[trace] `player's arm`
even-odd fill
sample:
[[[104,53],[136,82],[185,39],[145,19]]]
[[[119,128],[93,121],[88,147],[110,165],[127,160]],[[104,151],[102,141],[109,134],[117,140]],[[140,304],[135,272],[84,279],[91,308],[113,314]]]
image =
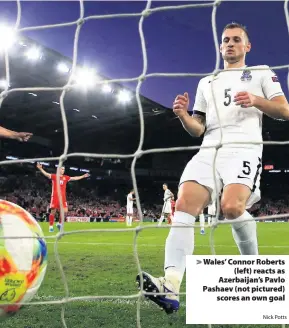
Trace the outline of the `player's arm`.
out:
[[[265,114],[274,119],[289,120],[289,105],[287,100],[285,96],[277,96],[269,100],[258,96],[256,96],[246,92],[239,92],[236,97],[236,104],[245,107],[255,107],[261,111]]]
[[[69,181],[77,181],[82,179],[87,178],[90,176],[87,172],[86,174],[80,176],[70,177]]]
[[[46,177],[50,179],[51,179],[51,174],[50,174],[44,170],[41,164],[39,163],[37,163],[37,167],[42,174]]]
[[[280,84],[276,75],[273,71],[269,70],[265,72],[262,81],[262,88],[265,95],[266,99],[246,92],[240,92],[235,95],[235,99],[236,105],[240,105],[245,108],[250,107],[255,107],[271,118],[285,120],[289,120],[289,105],[287,100],[283,92]]]
[[[195,136],[199,137],[203,134],[205,130],[205,126],[206,122],[205,120],[205,116],[204,116],[197,114],[193,114],[193,116],[190,116],[188,113],[181,117],[179,116],[180,119],[184,128],[191,136]]]
[[[205,114],[206,110],[206,101],[203,94],[201,87],[201,82],[200,82],[197,89],[195,102],[193,110],[193,116],[190,116],[188,112],[189,104],[189,98],[188,93],[184,93],[184,95],[178,95],[175,100],[173,106],[174,113],[178,116],[185,130],[191,135],[200,137],[204,133],[206,124],[206,118]]]
[[[0,136],[1,138],[5,138],[17,140],[21,142],[25,142],[28,141],[33,134],[32,133],[24,132],[18,132],[7,129],[1,126],[0,127]]]
[[[285,96],[277,96],[269,100],[259,97],[256,96],[255,103],[255,107],[267,115],[275,119],[288,120],[289,120],[289,105],[287,100]]]
[[[170,191],[168,196],[164,198],[164,201],[166,201],[172,198],[173,197],[173,193]]]

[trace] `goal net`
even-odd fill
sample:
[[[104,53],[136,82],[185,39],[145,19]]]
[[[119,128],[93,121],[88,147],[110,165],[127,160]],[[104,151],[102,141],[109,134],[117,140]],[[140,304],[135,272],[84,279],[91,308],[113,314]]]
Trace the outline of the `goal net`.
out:
[[[68,158],[75,157],[107,158],[123,159],[132,158],[131,173],[132,181],[136,196],[136,201],[140,224],[135,228],[125,229],[93,229],[77,231],[66,231],[64,223],[61,232],[57,235],[54,246],[57,264],[60,271],[65,289],[65,295],[62,300],[41,302],[33,301],[27,304],[33,305],[46,304],[58,304],[62,307],[61,316],[63,327],[68,327],[65,316],[65,306],[71,302],[104,299],[137,299],[137,327],[141,328],[141,300],[146,292],[142,289],[134,294],[122,296],[114,295],[108,295],[73,297],[69,297],[69,289],[66,277],[59,254],[58,247],[59,240],[66,235],[91,232],[105,232],[112,231],[117,232],[134,231],[134,240],[133,245],[134,255],[138,272],[140,273],[142,268],[138,253],[138,237],[140,232],[146,229],[157,228],[157,225],[143,225],[143,214],[140,203],[136,173],[136,164],[139,158],[149,154],[167,152],[177,152],[200,149],[200,146],[167,148],[143,150],[145,132],[144,117],[140,93],[141,88],[145,79],[163,77],[167,78],[184,77],[203,77],[211,74],[215,76],[219,75],[221,61],[218,41],[216,20],[218,7],[222,1],[191,3],[186,4],[152,7],[152,1],[145,2],[142,12],[86,16],[84,2],[79,0],[79,18],[75,21],[43,26],[34,26],[21,28],[21,1],[17,0],[17,17],[14,28],[15,33],[19,34],[29,31],[58,28],[68,26],[75,26],[72,66],[67,83],[61,87],[52,87],[15,88],[9,89],[10,79],[9,50],[5,48],[6,88],[0,95],[0,105],[9,94],[20,92],[40,92],[61,91],[59,102],[64,134],[64,148],[61,157],[31,158],[16,160],[7,160],[0,162],[1,165],[9,165],[17,163],[26,163],[38,161],[57,161],[60,168]],[[81,29],[84,23],[93,20],[110,20],[120,18],[139,17],[138,31],[141,43],[142,59],[143,65],[139,76],[132,78],[101,80],[94,82],[97,84],[114,83],[137,82],[136,95],[140,124],[140,133],[139,144],[134,153],[125,155],[117,154],[75,153],[68,153],[69,141],[68,128],[64,101],[69,90],[78,87],[73,78],[77,69],[78,53],[78,46]],[[202,7],[211,7],[211,24],[216,55],[215,69],[211,72],[205,74],[199,73],[148,73],[148,60],[144,28],[144,24],[147,17],[158,12],[187,10]],[[221,224],[231,224],[233,221],[218,221],[220,210],[219,200],[217,200],[217,215],[211,229],[210,242],[211,252],[215,255],[214,236],[215,228]],[[284,4],[284,12],[289,34],[289,19],[288,0]],[[289,141],[277,142],[267,141],[262,144],[286,145]],[[272,70],[289,69],[289,65],[270,67]],[[278,215],[254,218],[259,220],[279,217]],[[217,149],[224,145],[221,128],[221,135]],[[214,96],[214,101],[217,115],[220,123],[218,107]],[[63,207],[60,215],[64,217]],[[282,218],[289,216],[282,214]],[[289,74],[288,76],[288,88],[289,86]],[[45,237],[54,239],[56,237]],[[285,324],[280,326],[284,328]],[[60,187],[58,183],[58,191]],[[168,228],[164,226],[160,228]]]

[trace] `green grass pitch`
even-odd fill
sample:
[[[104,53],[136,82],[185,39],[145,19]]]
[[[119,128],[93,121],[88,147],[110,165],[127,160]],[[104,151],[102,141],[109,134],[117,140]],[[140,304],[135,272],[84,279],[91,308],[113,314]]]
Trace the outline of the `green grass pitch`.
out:
[[[135,282],[137,268],[133,252],[134,231],[122,232],[113,232],[112,229],[126,228],[125,223],[66,223],[65,231],[89,229],[107,229],[107,232],[94,232],[74,234],[63,237],[59,242],[59,252],[69,287],[70,297],[116,295],[131,295],[137,293]],[[92,328],[96,327],[109,328],[136,328],[137,303],[136,299],[107,299],[103,298],[95,301],[79,301],[66,304],[65,309],[65,317],[68,328]],[[49,305],[32,305],[24,307],[19,313],[1,323],[0,327],[11,328],[61,328],[61,305]],[[158,276],[163,275],[164,248],[165,240],[169,229],[153,229],[141,230],[137,239],[139,257],[142,269]],[[289,223],[258,223],[260,254],[289,254]],[[140,314],[142,327],[149,328],[161,328],[168,327],[179,328],[186,327],[185,320],[185,299],[184,295],[181,299],[181,308],[178,314],[170,318],[154,304],[142,299]],[[48,240],[49,263],[45,279],[34,301],[52,301],[61,300],[65,294],[63,282],[55,260],[53,240]],[[216,254],[239,254],[235,246],[229,225],[224,225],[217,228],[215,235]],[[195,254],[210,254],[209,239],[209,229],[206,230],[206,235],[199,235],[199,229],[195,229]],[[252,326],[238,325],[237,328],[254,327],[266,328],[273,327],[281,327],[281,325],[268,325]],[[46,235],[48,235],[48,223],[41,224]],[[204,316],[209,317],[209,309],[204,307]],[[226,326],[214,325],[213,328],[220,328]],[[193,328],[206,327],[200,325]]]

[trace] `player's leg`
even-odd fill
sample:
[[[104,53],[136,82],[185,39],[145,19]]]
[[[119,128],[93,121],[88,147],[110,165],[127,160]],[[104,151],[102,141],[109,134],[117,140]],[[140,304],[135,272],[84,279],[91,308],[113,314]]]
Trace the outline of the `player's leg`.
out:
[[[181,177],[175,214],[169,234],[166,240],[165,251],[165,262],[164,266],[165,276],[162,278],[156,278],[146,272],[142,272],[144,291],[151,292],[155,292],[156,294],[146,296],[156,303],[168,313],[178,310],[179,306],[179,293],[186,265],[186,255],[192,255],[194,248],[194,231],[195,217],[201,213],[206,206],[210,203],[211,199],[220,188],[220,180],[217,172],[217,180],[218,184],[215,189],[212,165],[214,153],[203,152],[197,154],[187,165]],[[157,294],[165,292],[174,292],[170,295],[160,296]],[[137,281],[140,285],[140,277],[138,274]]]
[[[246,205],[251,195],[251,191],[249,187],[245,185],[239,184],[230,184],[225,187],[223,193],[221,203],[222,210],[224,215],[226,219],[239,219],[249,219],[253,217],[246,211]],[[234,239],[239,249],[241,255],[258,255],[258,251],[257,230],[256,221],[248,221],[246,222],[237,222],[232,224],[232,231]]]
[[[209,202],[211,195],[209,190],[205,187],[193,181],[186,181],[180,186],[174,219],[168,236],[166,241],[165,256],[165,272],[166,276],[176,275],[181,283],[185,269],[186,255],[190,255],[193,253],[194,245],[194,231],[195,217],[200,214]]]
[[[164,204],[161,217],[159,222],[159,226],[161,225],[163,221],[167,221],[168,224],[170,224],[171,207],[171,203],[170,200],[167,200]]]
[[[172,223],[172,216],[173,215],[169,214],[167,216],[167,224],[171,225]]]
[[[165,220],[165,216],[166,202],[163,206],[161,214],[159,221],[158,226],[161,226],[162,222]]]
[[[207,218],[208,221],[207,222],[209,227],[211,224],[211,215],[209,214],[208,213]]]
[[[172,212],[171,219],[173,219],[175,211],[175,207],[172,207]]]
[[[126,221],[126,225],[129,226],[131,225],[132,209],[128,208],[127,211]]]
[[[145,272],[142,273],[144,283],[143,287],[147,292],[166,293],[174,292],[174,295],[167,295],[163,296],[151,295],[147,297],[156,303],[168,313],[171,313],[178,310],[179,306],[179,293],[186,265],[186,255],[192,255],[194,248],[194,228],[195,218],[206,206],[210,200],[210,193],[208,189],[195,182],[189,181],[184,183],[180,186],[178,199],[176,203],[176,209],[174,219],[168,236],[166,240],[165,253],[165,276],[162,278],[156,278]],[[138,274],[137,281],[140,286],[140,277]]]
[[[132,213],[129,217],[129,226],[132,226],[133,219],[133,215]]]
[[[60,231],[62,226],[62,222],[64,219],[65,221],[65,218],[68,212],[68,205],[66,201],[64,204],[64,208],[63,206],[64,215],[63,220],[62,220],[60,208],[59,211],[59,221],[57,225],[58,230]]]
[[[223,175],[224,187],[221,203],[221,208],[226,219],[238,219],[238,221],[244,219],[251,219],[251,221],[244,222],[237,222],[232,224],[232,231],[234,239],[242,255],[258,255],[257,225],[250,214],[246,210],[246,208],[250,208],[254,203],[260,200],[260,192],[259,188],[261,169],[262,171],[261,159],[256,155],[256,151],[252,150],[243,150],[237,152],[229,157],[233,158],[229,162],[225,160],[226,164],[220,166],[221,175]],[[231,170],[228,169],[227,165],[230,165]]]
[[[200,232],[202,235],[205,234],[205,218],[203,212],[199,215],[200,227]]]
[[[164,213],[164,222],[167,223],[168,222],[170,213],[166,213],[168,212]]]
[[[49,232],[53,232],[54,231],[54,227],[55,217],[56,209],[57,205],[55,203],[51,203],[50,207],[49,222]]]
[[[163,213],[162,213],[159,220],[158,226],[161,226],[162,224],[165,219],[165,217]]]
[[[171,225],[172,223],[172,206],[170,201],[169,201],[167,206],[167,210],[168,212],[166,217],[167,223],[167,224]]]

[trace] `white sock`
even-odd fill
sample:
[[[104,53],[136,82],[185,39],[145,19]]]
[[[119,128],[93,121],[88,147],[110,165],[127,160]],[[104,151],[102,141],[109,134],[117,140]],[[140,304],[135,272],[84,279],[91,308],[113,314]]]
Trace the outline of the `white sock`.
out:
[[[165,218],[164,217],[162,214],[159,220],[159,224],[158,225],[160,226]]]
[[[132,226],[133,219],[132,215],[130,218],[129,216],[129,225]]]
[[[211,217],[212,216],[208,215],[208,225],[211,225]]]
[[[204,230],[205,228],[205,221],[204,214],[200,214],[199,217],[201,230]]]
[[[126,224],[128,227],[129,223],[129,216],[126,216]]]
[[[178,285],[177,284],[177,288],[179,288],[181,284],[185,270],[186,266],[186,255],[192,255],[194,248],[194,229],[195,217],[191,215],[184,212],[176,211],[174,215],[174,219],[168,236],[166,240],[165,253],[165,276],[167,279],[175,281]],[[174,226],[183,226],[183,228],[178,227],[174,228]]]
[[[232,224],[232,231],[234,239],[239,249],[241,255],[258,255],[258,247],[257,232],[257,228],[256,221],[251,221],[247,222],[237,222]],[[251,218],[252,216],[246,211],[237,219]]]

